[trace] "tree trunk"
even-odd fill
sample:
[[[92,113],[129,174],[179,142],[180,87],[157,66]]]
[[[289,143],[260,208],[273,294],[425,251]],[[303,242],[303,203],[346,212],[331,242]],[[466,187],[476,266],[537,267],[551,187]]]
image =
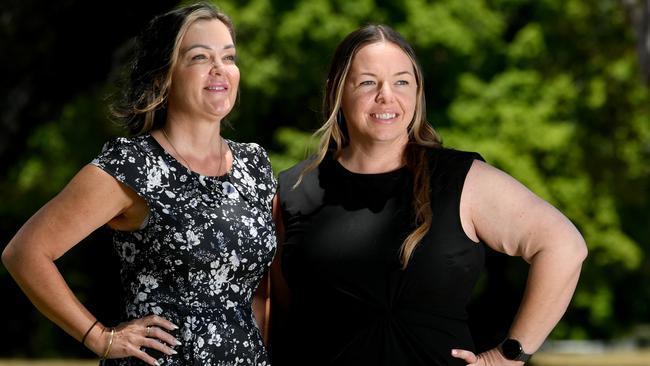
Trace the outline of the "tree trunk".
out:
[[[634,28],[635,33],[637,40],[637,48],[640,70],[646,84],[650,84],[650,0],[621,0],[626,10]]]

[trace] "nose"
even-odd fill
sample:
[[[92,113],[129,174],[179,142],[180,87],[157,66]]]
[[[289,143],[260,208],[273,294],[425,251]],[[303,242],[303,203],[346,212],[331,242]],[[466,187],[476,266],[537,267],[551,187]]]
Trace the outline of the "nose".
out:
[[[375,100],[378,103],[384,103],[384,104],[392,102],[394,97],[393,92],[389,83],[382,83],[377,93]]]
[[[214,75],[218,75],[222,73],[223,68],[223,64],[218,61],[214,61],[212,64],[210,71],[210,73]]]

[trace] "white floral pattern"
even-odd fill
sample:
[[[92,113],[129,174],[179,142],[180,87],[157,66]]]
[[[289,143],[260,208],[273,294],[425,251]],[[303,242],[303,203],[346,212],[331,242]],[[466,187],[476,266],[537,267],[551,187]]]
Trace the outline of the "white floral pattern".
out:
[[[248,365],[269,366],[269,360],[251,310],[253,294],[274,256],[277,244],[271,210],[276,184],[266,152],[257,144],[227,141],[233,155],[233,164],[230,174],[220,177],[204,176],[188,170],[170,155],[149,135],[130,138],[116,138],[108,142],[99,156],[92,162],[143,197],[149,206],[150,213],[147,223],[137,232],[114,232],[114,245],[122,263],[121,276],[125,294],[125,320],[156,314],[168,319],[181,327],[174,334],[183,344],[176,347],[178,355],[168,356],[148,350],[162,365]],[[105,365],[143,365],[137,358],[106,360]]]

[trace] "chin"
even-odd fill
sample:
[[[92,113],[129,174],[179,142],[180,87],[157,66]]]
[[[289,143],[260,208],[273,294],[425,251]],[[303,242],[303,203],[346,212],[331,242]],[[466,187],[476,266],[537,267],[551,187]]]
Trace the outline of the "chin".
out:
[[[213,106],[212,110],[212,114],[221,118],[225,117],[227,115],[231,112],[233,106],[229,105],[216,105],[218,106]]]
[[[408,141],[408,136],[407,134],[399,133],[385,133],[381,134],[376,134],[373,138],[374,140],[384,142],[400,141],[400,140],[405,142]]]

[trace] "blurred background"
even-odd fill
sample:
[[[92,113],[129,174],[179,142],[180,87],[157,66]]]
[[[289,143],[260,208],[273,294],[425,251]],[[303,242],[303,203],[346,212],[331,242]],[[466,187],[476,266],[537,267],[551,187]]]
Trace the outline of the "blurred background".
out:
[[[545,345],[547,352],[600,353],[650,348],[650,95],[649,90],[650,0],[293,0],[224,0],[212,2],[232,17],[237,30],[237,48],[241,75],[240,98],[223,133],[233,140],[258,142],[269,151],[276,173],[304,158],[310,135],[323,122],[320,105],[328,63],[338,42],[348,33],[365,23],[386,23],[402,33],[414,46],[425,74],[428,118],[448,147],[479,152],[490,163],[509,173],[564,212],[583,233],[590,250],[572,305]],[[107,101],[116,91],[116,81],[123,74],[131,54],[134,36],[153,15],[175,7],[179,1],[135,1],[117,0],[95,3],[78,0],[3,0],[0,9],[0,249],[29,217],[54,195],[84,165],[100,152],[102,144],[111,136],[125,134],[108,119]],[[0,266],[1,325],[0,358],[91,358],[95,356],[37,312],[4,269]],[[108,229],[100,229],[56,262],[78,297],[105,324],[114,324],[120,312],[121,296],[117,263]],[[520,259],[489,252],[486,271],[469,311],[479,347],[490,347],[502,339],[514,313],[528,269]]]

